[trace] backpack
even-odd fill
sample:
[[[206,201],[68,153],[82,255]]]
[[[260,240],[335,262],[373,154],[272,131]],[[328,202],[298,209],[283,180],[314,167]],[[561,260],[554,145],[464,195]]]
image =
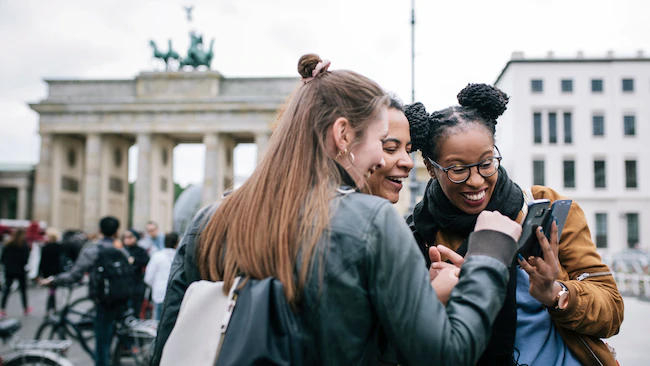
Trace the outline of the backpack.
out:
[[[127,258],[120,250],[100,244],[98,246],[99,251],[98,257],[90,273],[89,295],[94,300],[96,304],[106,308],[114,308],[118,306],[127,304],[132,294],[132,285],[131,276],[132,270]]]

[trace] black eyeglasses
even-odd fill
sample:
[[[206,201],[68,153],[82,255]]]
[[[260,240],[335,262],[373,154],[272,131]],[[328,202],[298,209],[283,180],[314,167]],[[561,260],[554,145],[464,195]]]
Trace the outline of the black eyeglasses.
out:
[[[445,172],[448,178],[452,183],[459,184],[463,183],[469,179],[471,175],[471,168],[476,166],[479,174],[484,178],[487,178],[495,174],[498,170],[502,157],[497,147],[494,145],[497,155],[489,157],[478,163],[465,165],[457,164],[444,168],[430,158],[426,157],[433,166]]]

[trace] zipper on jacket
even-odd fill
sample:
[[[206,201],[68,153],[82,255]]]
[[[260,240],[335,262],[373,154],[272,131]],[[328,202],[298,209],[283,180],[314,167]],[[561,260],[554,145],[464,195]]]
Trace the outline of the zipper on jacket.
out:
[[[583,336],[579,336],[579,338],[584,345],[589,351],[594,358],[598,363],[601,366],[603,366],[603,364],[597,356],[593,351],[582,337]]]
[[[577,281],[582,281],[590,277],[596,277],[601,276],[612,275],[612,272],[608,272],[610,271],[606,272],[585,273],[583,273],[576,278]]]

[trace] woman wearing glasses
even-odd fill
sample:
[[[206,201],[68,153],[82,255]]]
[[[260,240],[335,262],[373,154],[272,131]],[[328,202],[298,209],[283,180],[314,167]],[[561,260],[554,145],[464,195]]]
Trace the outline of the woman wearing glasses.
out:
[[[617,334],[623,318],[623,302],[610,271],[596,252],[584,214],[577,204],[573,203],[558,244],[556,224],[552,228],[550,243],[541,232],[536,233],[541,246],[549,256],[517,259],[510,267],[510,278],[505,302],[495,322],[490,343],[478,364],[493,365],[527,364],[532,365],[616,365],[615,360],[607,346],[600,339]],[[413,214],[408,220],[429,267],[433,279],[441,269],[462,265],[467,248],[467,238],[472,231],[478,214],[485,210],[497,211],[519,222],[523,220],[524,192],[508,176],[501,164],[502,158],[495,144],[495,121],[506,109],[509,97],[497,88],[484,84],[470,84],[458,94],[459,105],[428,114],[420,102],[406,108],[414,150],[421,150],[426,167],[432,178],[428,184],[423,200],[417,204]],[[563,198],[549,187],[533,186],[530,191],[533,199],[546,198],[552,201]]]

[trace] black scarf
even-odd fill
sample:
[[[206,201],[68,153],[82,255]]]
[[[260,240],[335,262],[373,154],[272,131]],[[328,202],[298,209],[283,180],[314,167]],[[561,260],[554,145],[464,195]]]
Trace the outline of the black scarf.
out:
[[[469,215],[460,210],[447,198],[437,180],[431,179],[427,185],[423,200],[416,205],[413,214],[408,220],[410,225],[414,230],[419,245],[429,268],[430,262],[428,251],[429,245],[434,245],[437,232],[441,229],[466,238],[457,250],[460,255],[465,256],[467,249],[468,236],[473,231],[478,215]],[[491,338],[488,347],[479,360],[477,365],[515,365],[513,354],[516,326],[516,262],[513,262],[509,268],[510,275],[504,304],[494,323]],[[500,166],[496,185],[486,209],[490,211],[497,211],[515,220],[521,210],[524,200],[522,191],[519,186],[510,180],[504,168]]]

